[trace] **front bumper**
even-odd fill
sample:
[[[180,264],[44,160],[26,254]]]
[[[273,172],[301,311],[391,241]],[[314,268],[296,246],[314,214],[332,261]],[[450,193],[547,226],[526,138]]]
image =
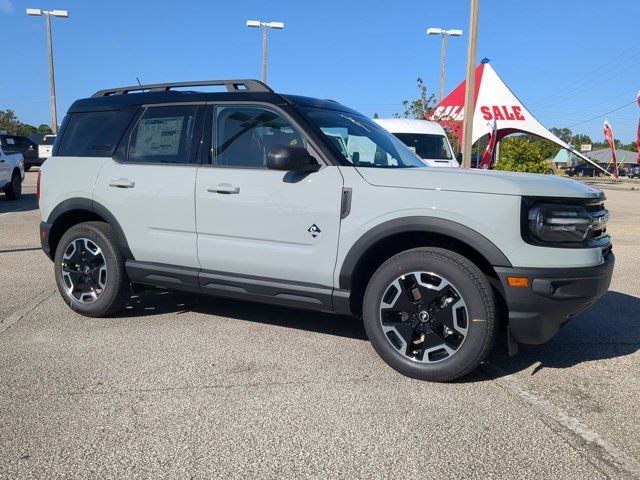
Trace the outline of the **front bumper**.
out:
[[[585,310],[606,293],[611,281],[615,260],[614,254],[610,252],[605,256],[603,264],[595,267],[577,268],[496,268],[501,283],[509,313],[509,332],[516,342],[524,344],[541,344],[552,338],[563,324],[579,313]],[[507,277],[527,277],[528,287],[510,287],[507,282]]]

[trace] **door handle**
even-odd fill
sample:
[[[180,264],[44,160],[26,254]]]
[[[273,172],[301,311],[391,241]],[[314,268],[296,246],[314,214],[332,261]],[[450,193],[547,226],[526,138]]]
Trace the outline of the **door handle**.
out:
[[[113,187],[122,188],[134,188],[135,186],[135,182],[125,178],[122,178],[118,179],[111,179],[109,182],[109,186]]]
[[[239,194],[240,190],[240,187],[234,186],[230,184],[226,183],[222,183],[215,186],[207,186],[206,190],[211,193],[230,194]]]

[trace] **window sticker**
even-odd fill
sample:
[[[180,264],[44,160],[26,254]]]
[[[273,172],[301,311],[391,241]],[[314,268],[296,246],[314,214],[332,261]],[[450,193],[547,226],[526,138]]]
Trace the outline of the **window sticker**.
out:
[[[153,118],[140,120],[138,127],[134,148],[135,156],[141,156],[164,155],[177,155],[179,152],[180,140],[184,118],[183,116],[177,116],[175,117]]]

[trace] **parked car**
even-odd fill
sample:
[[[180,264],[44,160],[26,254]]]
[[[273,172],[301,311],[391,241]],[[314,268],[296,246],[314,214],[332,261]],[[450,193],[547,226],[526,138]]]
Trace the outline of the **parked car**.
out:
[[[613,175],[615,171],[615,168],[613,164],[602,163],[600,164],[599,164],[601,168],[605,170],[609,173]],[[627,171],[624,167],[623,165],[619,164],[618,167],[618,175],[619,177],[627,175]],[[605,174],[601,171],[598,172],[599,176],[604,176]]]
[[[436,122],[418,119],[390,118],[385,119],[374,119],[375,122],[390,132],[398,138],[430,166],[435,167],[451,167],[458,168],[460,165],[454,156],[453,151],[448,138],[443,128]]]
[[[637,165],[631,165],[628,170],[627,175],[630,178],[640,178],[640,165],[636,164]]]
[[[54,143],[56,139],[56,135],[52,134],[34,134],[29,138],[33,141],[38,145],[38,157],[42,164],[45,161],[51,156]]]
[[[583,177],[585,176],[590,177],[594,177],[596,173],[596,168],[592,165],[585,163],[576,163],[571,165],[565,170],[565,174],[571,177],[574,176]]]
[[[123,309],[129,300],[132,283],[350,315],[361,316],[372,346],[390,366],[407,376],[444,382],[461,377],[475,369],[487,356],[504,321],[508,348],[514,354],[518,344],[539,344],[551,339],[561,326],[604,294],[609,286],[614,264],[603,193],[593,187],[555,177],[521,173],[429,167],[397,138],[365,116],[333,101],[275,93],[266,85],[251,79],[134,86],[103,90],[71,104],[53,152],[54,161],[45,162],[40,172],[39,203],[42,220],[39,234],[44,252],[51,258],[59,294],[73,310],[87,316],[110,316]],[[227,92],[192,92],[201,85],[225,85]]]
[[[4,151],[4,147],[0,146],[0,188],[9,200],[16,200],[21,197],[22,189],[22,183],[24,179],[24,172],[23,157],[21,153],[8,153]]]
[[[15,135],[0,134],[0,144],[6,153],[21,153],[24,161],[24,168],[26,172],[32,167],[41,165],[42,161],[39,159],[38,152],[38,145],[27,137]]]

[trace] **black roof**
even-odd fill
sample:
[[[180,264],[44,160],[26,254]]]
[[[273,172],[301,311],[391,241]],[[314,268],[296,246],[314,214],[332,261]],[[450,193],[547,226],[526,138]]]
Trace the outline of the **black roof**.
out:
[[[212,80],[209,81],[184,82],[135,86],[101,90],[97,92],[90,98],[76,100],[69,109],[67,113],[75,113],[93,111],[118,110],[130,106],[163,103],[218,101],[252,101],[268,103],[279,105],[294,105],[323,108],[354,113],[358,113],[332,100],[323,100],[304,96],[279,94],[274,92],[266,85],[256,80]],[[197,87],[198,86],[227,86],[227,92],[215,92],[175,90],[174,88]]]

